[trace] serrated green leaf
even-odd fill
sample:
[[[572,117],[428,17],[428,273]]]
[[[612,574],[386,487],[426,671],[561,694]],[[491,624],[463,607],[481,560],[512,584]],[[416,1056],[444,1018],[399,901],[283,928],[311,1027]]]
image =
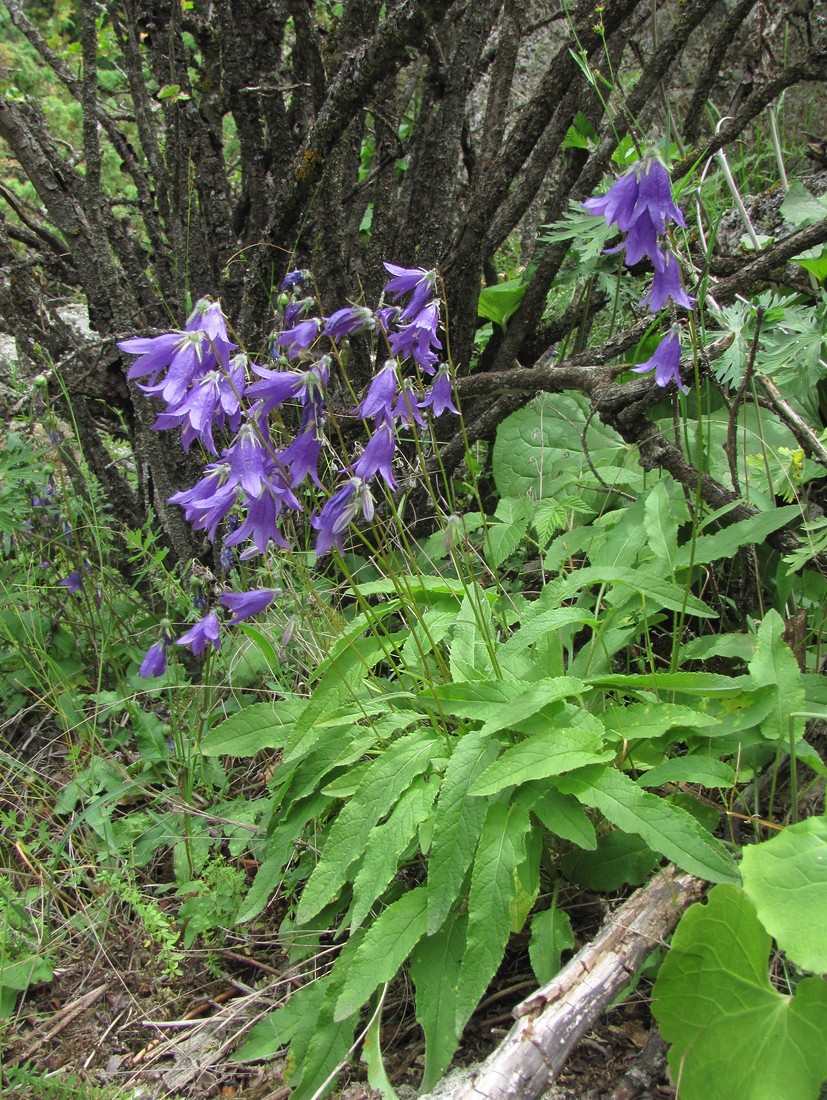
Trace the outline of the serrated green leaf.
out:
[[[759,922],[751,902],[739,888],[722,884],[711,891],[706,905],[693,905],[683,916],[655,983],[653,1010],[663,1037],[671,1044],[668,1059],[683,1100],[708,1100],[711,1095],[745,1100],[817,1100],[822,1082],[827,1078],[827,986],[821,979],[809,978],[799,982],[792,997],[777,992],[769,981],[768,960],[772,940]]]
[[[708,729],[716,721],[697,709],[664,702],[651,703],[643,702],[622,706],[610,706],[603,716],[606,732],[624,741],[655,740],[671,729],[683,727]]]
[[[800,670],[792,651],[781,638],[785,625],[777,611],[771,609],[765,616],[759,628],[756,639],[755,654],[748,665],[753,681],[758,687],[773,687],[776,705],[761,725],[761,734],[771,740],[788,742],[792,731],[796,740],[803,735],[804,717],[791,717],[805,709],[805,692]]]
[[[561,868],[566,877],[571,881],[598,892],[614,892],[624,885],[639,885],[646,881],[659,859],[639,836],[631,835],[617,829],[598,839],[596,847],[593,851],[579,851],[568,853],[563,857]]]
[[[401,796],[385,823],[375,827],[369,838],[362,863],[354,880],[350,922],[351,931],[360,926],[374,904],[398,871],[400,858],[415,836],[420,825],[429,814],[439,786],[434,778],[428,783],[420,775]]]
[[[759,920],[791,961],[802,969],[819,974],[827,973],[827,939],[824,934],[827,923],[827,817],[817,817],[791,825],[765,842],[745,848],[741,866],[744,890],[756,908]]]
[[[520,886],[518,867],[526,858],[526,835],[530,826],[529,810],[518,801],[509,805],[494,803],[489,806],[473,865],[469,897],[466,948],[461,967],[457,1000],[457,1029],[461,1032],[480,1000],[501,962],[511,929],[511,907]]]
[[[553,905],[548,909],[536,913],[531,922],[531,933],[528,950],[533,972],[540,986],[546,984],[559,972],[562,952],[574,948],[574,938],[569,917],[564,911]]]
[[[701,535],[696,539],[693,554],[690,542],[678,548],[675,564],[677,568],[688,567],[691,558],[694,565],[702,565],[721,559],[731,558],[744,546],[754,544],[762,544],[770,534],[784,526],[801,520],[801,507],[797,506],[777,507],[732,524],[711,535]]]
[[[613,751],[605,749],[601,738],[592,731],[569,727],[549,721],[547,730],[519,742],[507,750],[491,764],[475,783],[471,791],[472,797],[490,796],[508,787],[523,784],[533,780],[543,779],[614,757]]]
[[[482,735],[490,735],[501,730],[518,728],[521,723],[542,711],[551,703],[580,694],[585,690],[585,685],[574,677],[555,677],[544,680],[528,683],[506,682],[506,691],[510,697],[506,703],[492,707],[481,729]]]
[[[422,1092],[430,1091],[442,1077],[452,1060],[457,1048],[462,1029],[457,1027],[457,1001],[459,976],[466,940],[467,916],[459,915],[450,918],[436,934],[422,937],[411,954],[410,971],[416,992],[416,1017],[425,1035],[425,1066],[420,1088]]]
[[[736,780],[735,772],[732,766],[723,761],[700,755],[691,755],[667,760],[642,774],[636,782],[642,787],[657,787],[667,783],[679,782],[697,784],[713,789],[734,787]]]
[[[576,773],[551,778],[555,787],[563,792],[572,794],[585,804],[600,810],[608,820],[624,831],[640,836],[653,851],[661,853],[685,871],[713,882],[737,881],[737,869],[722,844],[709,835],[695,819],[685,811],[640,788],[626,775],[610,767],[589,766]]]
[[[477,730],[461,736],[454,749],[440,787],[428,868],[428,933],[433,934],[442,925],[459,894],[468,868],[471,864],[485,817],[486,807],[483,801],[469,797],[470,787],[497,754],[498,746],[492,739],[483,738]]]
[[[253,756],[265,749],[283,747],[295,721],[307,704],[307,699],[292,697],[272,702],[253,703],[226,719],[206,734],[201,743],[201,750],[206,756],[225,755],[237,757]]]
[[[596,626],[596,619],[585,609],[570,607],[552,607],[537,613],[532,613],[534,604],[524,616],[521,624],[500,648],[497,656],[509,657],[522,652],[550,633],[559,631],[568,626],[586,624]]]
[[[646,533],[648,547],[654,555],[657,562],[661,563],[670,577],[675,571],[678,536],[677,520],[673,512],[665,483],[660,480],[646,497],[644,508],[644,528]]]
[[[401,738],[388,747],[373,763],[353,797],[345,804],[332,826],[320,860],[306,884],[299,903],[296,919],[299,924],[305,924],[332,900],[347,879],[350,867],[362,853],[374,826],[395,803],[400,794],[409,786],[414,777],[427,769],[431,760],[435,738],[429,730],[421,728]]]
[[[236,924],[244,923],[254,918],[264,909],[273,893],[282,880],[284,867],[295,851],[295,842],[301,835],[308,821],[319,818],[331,800],[320,792],[299,803],[294,803],[289,812],[266,840],[266,857],[260,866],[236,917]]]
[[[544,789],[530,809],[544,826],[554,835],[588,850],[595,849],[597,842],[594,827],[587,813],[576,799],[552,788]]]
[[[386,908],[366,930],[363,940],[350,965],[334,1013],[334,1021],[341,1021],[351,1016],[364,1005],[378,986],[394,977],[416,944],[425,933],[427,921],[427,887],[419,886],[407,892]]]
[[[359,686],[367,677],[375,664],[386,657],[393,640],[387,637],[369,637],[353,637],[343,649],[326,662],[324,674],[316,685],[306,706],[295,722],[284,745],[283,763],[287,764],[297,760],[308,753],[320,736],[320,721],[334,712],[353,696]]]
[[[491,654],[494,646],[495,632],[490,604],[482,589],[475,585],[472,590],[467,591],[456,617],[450,648],[450,668],[452,680],[456,682],[485,680],[495,675]]]
[[[309,1038],[325,992],[325,982],[316,981],[302,987],[291,994],[285,1003],[271,1012],[252,1027],[243,1043],[232,1056],[232,1061],[239,1062],[256,1061],[272,1057],[282,1047],[293,1041],[303,1026],[307,1029]]]

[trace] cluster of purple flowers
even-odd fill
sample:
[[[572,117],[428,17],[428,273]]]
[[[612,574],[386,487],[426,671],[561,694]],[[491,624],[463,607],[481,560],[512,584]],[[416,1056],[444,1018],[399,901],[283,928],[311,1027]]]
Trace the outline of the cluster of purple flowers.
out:
[[[623,251],[625,265],[632,267],[647,257],[655,270],[652,286],[639,304],[652,313],[658,313],[670,302],[686,311],[694,308],[695,298],[688,295],[682,284],[680,266],[668,243],[667,234],[669,222],[685,228],[684,215],[673,200],[669,175],[661,163],[654,159],[645,159],[636,164],[613,184],[605,196],[588,199],[582,204],[589,213],[603,216],[608,226],[613,225],[625,235],[620,245],[606,251],[612,253]],[[655,371],[655,381],[660,386],[666,386],[671,380],[686,393],[680,375],[680,328],[674,324],[649,360],[633,369],[638,372]]]
[[[343,467],[326,502],[310,516],[318,557],[341,545],[345,530],[360,516],[370,522],[376,512],[372,484],[378,477],[391,492],[398,487],[393,468],[400,431],[425,426],[424,409],[436,418],[447,411],[456,413],[450,369],[441,359],[440,310],[435,272],[384,264],[391,277],[383,289],[394,303],[372,310],[364,306],[347,306],[327,316],[316,315],[316,299],[303,293],[310,283],[310,272],[294,270],[285,277],[279,298],[279,324],[268,342],[276,367],[253,364],[230,339],[220,303],[200,300],[183,330],[152,337],[136,337],[119,342],[120,350],[138,357],[127,373],[146,395],[166,402],[152,427],[158,430],[179,429],[185,450],[196,441],[213,457],[197,484],[169,498],[184,509],[187,521],[214,541],[225,524],[221,562],[230,567],[234,563],[233,548],[246,543],[241,560],[265,553],[270,543],[282,548],[289,546],[279,526],[283,513],[303,510],[297,491],[308,480],[323,489],[318,467],[324,446],[327,384],[344,341],[356,333],[370,333],[380,349],[378,371],[354,413],[372,425],[370,436],[359,458]],[[199,656],[210,645],[220,648],[219,618],[212,610],[176,641]],[[229,594],[218,601],[233,613],[231,626],[268,606],[272,593]],[[299,407],[299,432],[283,446],[272,431],[271,414],[288,401]],[[158,675],[166,668],[166,650],[172,639],[165,629],[143,659],[142,676]],[[214,432],[229,434],[232,440],[219,451]]]

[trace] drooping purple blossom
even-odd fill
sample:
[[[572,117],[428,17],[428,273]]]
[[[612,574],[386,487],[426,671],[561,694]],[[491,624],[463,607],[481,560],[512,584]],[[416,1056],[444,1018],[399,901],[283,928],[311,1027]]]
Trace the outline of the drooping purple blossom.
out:
[[[638,304],[653,313],[659,312],[670,299],[678,306],[687,310],[692,309],[696,299],[688,295],[684,289],[681,279],[680,265],[674,255],[668,250],[663,253],[665,261],[662,268],[655,267],[655,272],[652,286],[646,296]]]
[[[311,517],[311,524],[318,533],[315,551],[317,558],[323,556],[335,545],[341,549],[342,534],[360,512],[368,522],[373,519],[375,507],[372,495],[367,483],[358,478],[350,478],[326,503],[320,513]]]
[[[418,268],[406,268],[385,262],[384,267],[393,277],[384,285],[383,290],[397,299],[409,292],[413,292],[409,303],[403,310],[401,315],[403,319],[407,320],[417,315],[433,295],[437,284],[436,272]]]
[[[261,589],[238,593],[226,593],[218,598],[218,603],[229,610],[232,615],[227,625],[233,626],[263,611],[272,601],[276,595],[276,590]]]
[[[189,648],[194,656],[200,656],[210,643],[216,651],[221,647],[220,634],[220,624],[216,612],[212,609],[207,615],[196,623],[183,635],[176,641],[177,645]]]
[[[353,333],[365,330],[372,331],[376,326],[376,317],[372,310],[365,307],[351,306],[336,311],[327,318],[323,334],[336,342]]]
[[[274,473],[263,484],[261,491],[257,497],[248,497],[245,502],[247,514],[237,530],[228,535],[225,540],[225,545],[229,547],[238,545],[248,539],[252,539],[253,545],[242,552],[240,556],[242,560],[247,560],[257,554],[265,552],[270,541],[282,549],[289,549],[289,545],[279,531],[277,524],[281,511],[286,507],[297,511],[301,511],[301,506],[289,485]]]
[[[318,337],[320,322],[317,318],[310,318],[300,322],[291,328],[285,329],[278,333],[275,339],[275,344],[280,347],[285,348],[289,360],[296,359],[313,345]]]
[[[380,474],[390,489],[394,490],[398,487],[392,471],[392,462],[396,446],[393,430],[386,422],[378,427],[369,441],[363,453],[354,465],[354,473],[359,479],[367,481]]]
[[[322,488],[321,482],[318,475],[318,464],[322,448],[322,441],[314,429],[298,434],[287,448],[277,454],[278,461],[289,473],[291,486],[295,488],[299,485],[309,476],[318,487]]]
[[[218,527],[236,502],[238,479],[230,479],[230,467],[227,462],[212,463],[206,467],[207,473],[192,488],[175,493],[169,497],[170,502],[180,505],[184,510],[186,520],[196,530],[206,530],[211,541],[215,540]]]
[[[398,378],[397,374],[398,362],[394,359],[388,359],[374,377],[371,383],[364,400],[353,410],[356,415],[366,419],[372,417],[376,424],[391,419],[393,406],[397,396],[398,386]]]
[[[651,358],[644,363],[632,368],[635,373],[647,373],[654,370],[656,384],[661,387],[666,387],[672,380],[682,392],[687,393],[688,389],[683,385],[680,374],[680,327],[672,326],[669,333],[661,340]]]
[[[75,570],[57,582],[58,586],[66,588],[69,593],[74,594],[78,593],[83,588],[83,576],[79,571]]]
[[[281,285],[281,290],[285,290],[292,289],[311,278],[311,273],[303,269],[296,269],[287,273],[284,278]]]
[[[410,379],[403,379],[398,398],[391,412],[392,420],[408,428],[413,422],[421,427],[425,427],[425,420],[420,412],[418,396],[413,383]]]
[[[616,181],[605,195],[588,199],[582,205],[590,214],[603,215],[607,226],[616,225],[621,232],[627,232],[644,214],[648,217],[657,233],[663,235],[666,231],[666,222],[673,221],[685,228],[684,216],[679,207],[673,201],[669,176],[663,165],[655,159],[649,158],[638,162],[623,176]]]
[[[453,403],[453,384],[447,367],[443,366],[438,371],[424,399],[420,404],[421,408],[431,407],[434,416],[438,417],[448,410],[458,415],[459,411]]]
[[[166,625],[161,630],[161,635],[159,641],[150,646],[143,659],[140,667],[139,674],[142,678],[147,679],[162,676],[166,670],[167,662],[167,649],[172,640],[171,636],[167,631]]]
[[[430,302],[423,307],[413,320],[395,332],[390,333],[389,342],[393,355],[400,360],[411,355],[423,371],[429,374],[434,374],[438,356],[432,349],[441,349],[442,345],[437,334],[439,323],[439,308],[437,302]]]

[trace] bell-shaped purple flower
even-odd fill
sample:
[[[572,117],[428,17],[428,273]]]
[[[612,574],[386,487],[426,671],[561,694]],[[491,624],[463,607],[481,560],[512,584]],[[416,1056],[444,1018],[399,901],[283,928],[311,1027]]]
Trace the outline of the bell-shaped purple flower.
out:
[[[227,593],[218,598],[218,603],[232,612],[232,618],[228,621],[228,625],[232,626],[249,618],[264,610],[276,596],[276,590],[261,589],[238,593]]]
[[[360,512],[368,522],[373,518],[375,507],[369,486],[359,478],[351,478],[327,501],[320,513],[311,517],[311,524],[318,533],[315,550],[317,558],[323,556],[335,545],[341,549],[342,534]]]
[[[384,292],[390,294],[396,299],[409,292],[413,292],[411,299],[402,312],[402,318],[406,320],[415,316],[432,297],[437,284],[436,272],[418,268],[406,268],[385,262],[384,267],[393,277],[383,287]]]
[[[73,571],[57,582],[58,586],[66,588],[69,593],[74,594],[80,592],[83,586],[83,575],[78,571]]]
[[[194,656],[201,656],[208,644],[212,644],[215,650],[219,650],[221,645],[220,636],[220,624],[215,611],[210,611],[205,617],[196,623],[183,635],[176,641],[177,645],[190,648]]]
[[[310,318],[278,333],[275,340],[275,344],[286,349],[288,359],[292,360],[297,358],[311,347],[316,340],[319,332],[320,322],[317,318]]]
[[[149,647],[144,657],[140,667],[139,673],[142,678],[147,679],[162,676],[166,670],[167,660],[167,649],[172,639],[164,627],[161,632],[161,636],[158,642]]]
[[[379,426],[369,441],[363,453],[354,465],[354,472],[358,478],[369,482],[378,472],[392,491],[398,487],[392,471],[392,460],[395,452],[396,442],[392,428],[386,423]]]
[[[393,421],[407,427],[414,423],[424,428],[426,422],[419,409],[418,397],[413,382],[409,379],[403,379],[397,400],[391,412],[391,417]]]
[[[397,395],[398,384],[397,371],[398,364],[395,359],[388,359],[374,377],[371,383],[364,400],[353,410],[355,414],[366,419],[372,416],[377,424],[391,419],[393,406]]]
[[[318,476],[318,464],[322,448],[322,440],[318,436],[314,428],[296,436],[289,446],[277,454],[277,460],[289,473],[291,485],[296,488],[308,475],[320,489],[322,486]]]
[[[638,304],[653,313],[659,312],[670,299],[678,306],[687,310],[691,310],[696,300],[687,294],[682,285],[680,267],[676,258],[670,251],[664,251],[665,262],[662,270],[656,267],[652,286],[646,296]]]
[[[669,333],[661,340],[651,358],[644,363],[632,368],[635,373],[647,373],[654,370],[656,384],[661,387],[666,387],[672,380],[682,392],[687,393],[688,389],[682,383],[680,372],[680,327],[672,326]]]
[[[439,418],[447,409],[456,414],[460,411],[453,405],[453,384],[447,367],[443,366],[438,371],[429,390],[420,405],[421,408],[431,407],[434,415]]]
[[[432,349],[441,349],[442,345],[437,334],[439,322],[439,308],[436,302],[427,303],[411,322],[389,335],[389,343],[394,356],[401,360],[410,355],[426,373],[433,375],[438,357]]]
[[[376,326],[376,317],[372,310],[365,307],[354,306],[341,309],[333,313],[327,318],[323,334],[336,342],[353,333],[365,330],[372,331]]]
[[[656,233],[665,234],[667,221],[673,221],[684,228],[685,224],[684,216],[672,199],[671,186],[667,171],[659,161],[650,158],[638,162],[625,174],[616,181],[605,195],[588,199],[582,205],[590,214],[603,215],[607,226],[616,225],[621,232],[627,232],[643,215],[647,215]]]

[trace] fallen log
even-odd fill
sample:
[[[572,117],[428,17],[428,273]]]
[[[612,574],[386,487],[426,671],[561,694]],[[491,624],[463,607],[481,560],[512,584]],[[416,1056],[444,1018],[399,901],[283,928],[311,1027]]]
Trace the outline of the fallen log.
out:
[[[625,986],[629,984],[647,956],[657,945],[662,945],[686,908],[702,897],[707,884],[668,865],[644,887],[640,888],[609,917],[594,940],[580,950],[551,981],[513,1009],[517,1020],[503,1041],[457,1094],[457,1100],[537,1100],[559,1074],[574,1046]]]

